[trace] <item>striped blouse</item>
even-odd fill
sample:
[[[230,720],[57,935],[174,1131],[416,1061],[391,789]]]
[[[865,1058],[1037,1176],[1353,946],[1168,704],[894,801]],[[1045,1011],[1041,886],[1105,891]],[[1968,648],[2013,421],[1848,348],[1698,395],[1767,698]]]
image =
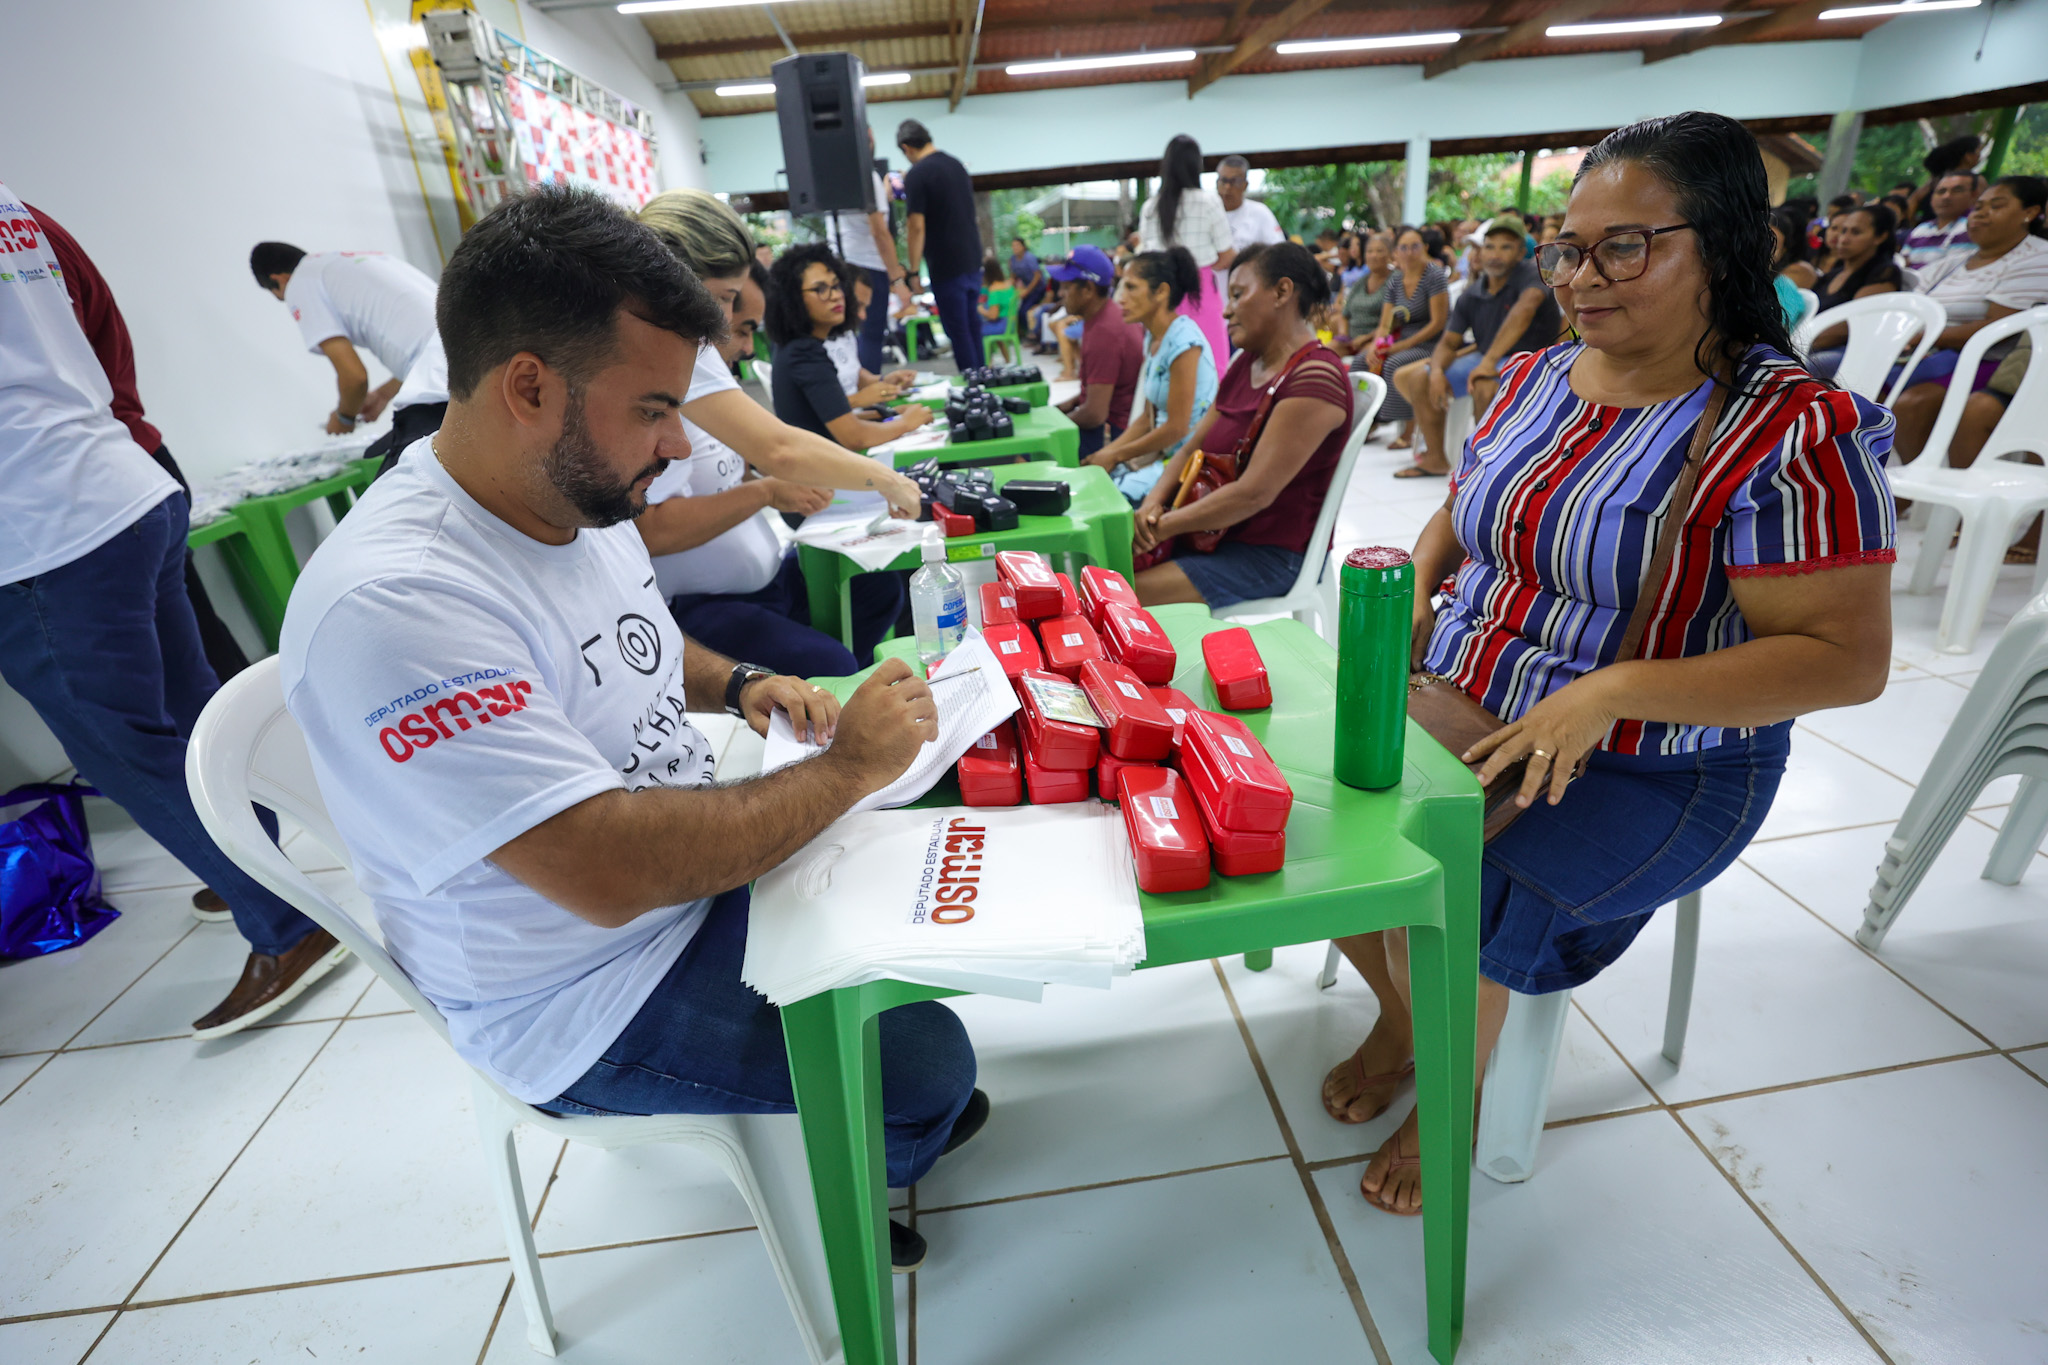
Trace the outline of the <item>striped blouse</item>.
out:
[[[1571,342],[1504,362],[1499,393],[1468,444],[1451,484],[1454,530],[1467,555],[1439,611],[1425,662],[1505,720],[1514,720],[1548,694],[1615,657],[1707,397],[1710,387],[1640,409],[1604,407],[1573,395],[1567,377],[1582,346]],[[1689,658],[1752,639],[1731,591],[1731,579],[1895,561],[1895,509],[1883,468],[1892,443],[1893,419],[1882,406],[1815,381],[1791,358],[1758,345],[1745,356],[1700,474],[1680,541],[1646,630],[1641,658]],[[1748,736],[1750,730],[1623,720],[1599,747],[1624,754],[1692,752]]]

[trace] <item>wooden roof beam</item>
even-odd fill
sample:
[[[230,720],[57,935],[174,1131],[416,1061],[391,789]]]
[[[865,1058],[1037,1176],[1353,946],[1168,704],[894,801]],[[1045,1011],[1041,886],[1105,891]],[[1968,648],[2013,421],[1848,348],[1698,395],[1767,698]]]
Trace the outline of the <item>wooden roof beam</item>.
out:
[[[974,76],[974,64],[977,57],[987,8],[987,0],[972,0],[971,24],[966,15],[962,15],[958,65],[952,81],[949,100],[949,111],[955,111],[971,86]]]
[[[1424,67],[1424,80],[1433,79],[1473,62],[1489,58],[1501,52],[1517,49],[1543,37],[1549,26],[1575,22],[1598,12],[1613,0],[1558,0],[1535,14],[1512,25],[1503,32],[1474,40],[1461,40],[1445,52],[1427,62]],[[1487,27],[1504,19],[1507,4],[1495,3],[1479,26]]]
[[[1259,22],[1227,53],[1212,55],[1201,60],[1188,81],[1188,94],[1190,98],[1207,86],[1227,75],[1289,34],[1310,18],[1329,7],[1333,0],[1295,0],[1279,13]],[[1240,8],[1236,17],[1240,21],[1248,6]]]
[[[1730,15],[1727,22],[1710,30],[1676,36],[1671,41],[1645,50],[1643,60],[1646,65],[1722,45],[1760,41],[1816,22],[1822,11],[1839,6],[1842,0],[1802,0],[1795,4],[1764,17],[1742,18]]]
[[[846,44],[951,37],[955,26],[944,21],[887,27],[874,27],[816,30],[791,30],[790,36],[800,47],[837,46]],[[783,40],[773,33],[756,36],[696,42],[658,43],[656,50],[657,59],[668,61],[779,49]]]

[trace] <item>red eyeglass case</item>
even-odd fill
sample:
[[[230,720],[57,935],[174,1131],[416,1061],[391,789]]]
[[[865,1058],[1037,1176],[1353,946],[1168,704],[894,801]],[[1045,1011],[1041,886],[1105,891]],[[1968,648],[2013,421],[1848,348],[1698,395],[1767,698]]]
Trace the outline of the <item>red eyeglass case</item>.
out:
[[[1284,831],[1261,833],[1230,830],[1209,824],[1206,810],[1203,817],[1215,871],[1222,876],[1238,876],[1275,872],[1283,867],[1285,860],[1286,836]]]
[[[1199,709],[1182,691],[1170,686],[1155,686],[1150,689],[1174,725],[1174,741],[1176,748],[1182,743],[1185,724],[1189,716]]]
[[[1006,583],[999,581],[980,585],[981,621],[984,631],[988,626],[1012,624],[1018,621],[1015,608],[1016,602]]]
[[[983,639],[1009,678],[1014,679],[1027,670],[1041,670],[1044,665],[1039,643],[1029,624],[1014,621],[1006,624],[985,626],[982,632]]]
[[[1178,753],[1181,769],[1221,828],[1238,832],[1271,833],[1283,830],[1292,804],[1292,790],[1266,750],[1243,723],[1234,717],[1196,710],[1184,726]]]
[[[1205,635],[1201,640],[1205,663],[1221,705],[1230,710],[1262,709],[1272,705],[1272,695],[1267,670],[1248,629],[1237,627]]]
[[[1111,754],[1121,759],[1155,761],[1168,757],[1173,748],[1175,726],[1155,697],[1128,667],[1109,659],[1091,659],[1080,665],[1078,680],[1105,724],[1102,745]]]
[[[1066,771],[1047,768],[1034,761],[1029,747],[1023,749],[1023,765],[1026,785],[1031,804],[1053,804],[1084,801],[1090,796],[1091,770]]]
[[[1127,665],[1143,682],[1153,686],[1164,685],[1170,682],[1178,666],[1177,651],[1154,617],[1141,607],[1109,599],[1100,608],[1100,630],[1106,653]]]
[[[963,801],[970,806],[1015,806],[1023,800],[1023,775],[1019,743],[1013,722],[1006,721],[979,739],[956,763],[956,772]]]
[[[1126,767],[1119,776],[1116,790],[1136,866],[1136,879],[1141,890],[1156,894],[1202,889],[1210,880],[1210,845],[1198,808],[1181,779],[1170,769],[1155,767]]]
[[[1036,670],[1029,670],[1016,679],[1016,690],[1020,698],[1022,722],[1021,737],[1027,758],[1043,768],[1053,771],[1076,771],[1092,769],[1099,758],[1101,730],[1094,726],[1046,718],[1041,712],[1035,697],[1024,683],[1025,678],[1035,676],[1061,682],[1055,675]]]
[[[1080,600],[1072,581],[1065,572],[1056,572],[1055,577],[1061,589],[1062,599],[1060,615],[1083,615]]]
[[[1097,633],[1082,616],[1077,614],[1057,616],[1040,621],[1039,628],[1046,669],[1077,681],[1080,668],[1086,661],[1103,658],[1103,650]]]
[[[1098,792],[1107,800],[1117,800],[1117,776],[1127,768],[1160,767],[1159,763],[1143,760],[1130,760],[1118,758],[1106,749],[1101,753],[1096,770],[1096,784]]]
[[[1015,600],[1015,613],[1018,620],[1031,620],[1058,614],[1063,603],[1058,578],[1043,557],[1032,551],[1001,551],[995,557],[999,582],[1008,585],[1009,593]]]
[[[1139,599],[1126,579],[1114,570],[1089,564],[1079,571],[1077,587],[1082,614],[1099,629],[1102,625],[1101,608],[1106,602],[1120,602],[1132,608],[1142,609]]]

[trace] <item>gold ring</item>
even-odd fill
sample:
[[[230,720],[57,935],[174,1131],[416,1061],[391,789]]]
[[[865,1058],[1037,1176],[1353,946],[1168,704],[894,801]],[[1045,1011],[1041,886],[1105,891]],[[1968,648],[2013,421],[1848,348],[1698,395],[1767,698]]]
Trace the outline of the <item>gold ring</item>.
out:
[[[816,685],[812,685],[812,690],[818,693],[822,693],[826,690]]]
[[[1539,757],[1549,761],[1553,756],[1549,753],[1538,748],[1532,750],[1531,757]]]

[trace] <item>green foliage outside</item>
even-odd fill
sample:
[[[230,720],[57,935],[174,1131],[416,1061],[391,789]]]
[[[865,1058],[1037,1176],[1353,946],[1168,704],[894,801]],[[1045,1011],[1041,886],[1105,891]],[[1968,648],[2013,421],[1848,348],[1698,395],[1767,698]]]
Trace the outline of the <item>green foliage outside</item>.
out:
[[[1872,199],[1885,193],[1896,183],[1925,180],[1922,159],[1933,146],[1970,132],[1989,137],[1999,111],[1988,111],[1865,128],[1859,137],[1849,185]],[[2048,106],[2034,105],[2020,111],[2002,169],[2004,174],[2048,174]],[[1787,185],[1788,197],[1817,196],[1815,175],[1795,177]],[[1824,153],[1828,137],[1824,132],[1805,136]]]
[[[1266,171],[1262,196],[1286,230],[1308,240],[1325,227],[1382,229],[1399,222],[1403,200],[1404,162],[1386,162],[1277,168]],[[1499,206],[1515,203],[1519,188],[1520,156],[1515,153],[1433,158],[1425,212],[1428,221],[1490,217]],[[1532,185],[1531,212],[1561,212],[1569,192],[1570,176],[1559,170]]]

